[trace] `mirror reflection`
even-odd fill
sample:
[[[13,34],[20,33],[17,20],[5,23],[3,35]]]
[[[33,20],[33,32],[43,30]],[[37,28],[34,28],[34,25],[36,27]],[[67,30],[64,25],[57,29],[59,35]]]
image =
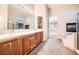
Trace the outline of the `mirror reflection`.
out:
[[[19,4],[21,5],[18,4],[16,5],[8,5],[8,16],[7,29],[34,29],[34,5],[27,5],[29,4],[25,5],[21,4],[23,5]]]

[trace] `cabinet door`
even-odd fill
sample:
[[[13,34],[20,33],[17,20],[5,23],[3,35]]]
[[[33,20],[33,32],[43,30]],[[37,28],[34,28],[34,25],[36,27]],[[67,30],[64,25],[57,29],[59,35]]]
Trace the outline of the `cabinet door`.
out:
[[[42,42],[41,41],[41,35],[39,31],[38,36],[38,43]]]
[[[39,32],[38,35],[38,43],[40,43],[43,39],[43,32]]]
[[[4,55],[10,55],[11,53],[11,43],[9,42],[5,43],[4,44]]]
[[[35,35],[30,35],[29,38],[30,42],[30,46],[31,50],[37,45],[37,41],[35,37]]]
[[[30,51],[29,46],[29,41],[27,36],[23,36],[19,39],[22,39],[22,54],[26,54]]]
[[[4,45],[0,43],[0,55],[3,55],[4,53]]]
[[[11,50],[12,48],[11,53],[13,55],[19,55],[20,54],[19,43],[18,39],[13,39],[15,40],[11,41]]]
[[[38,38],[39,40],[38,36],[38,33],[35,33],[35,43],[38,44]]]
[[[43,39],[43,32],[40,32],[40,41],[44,40]]]
[[[23,40],[23,52],[24,50],[23,54],[27,54],[30,50],[29,46],[29,42],[28,37],[24,37]]]

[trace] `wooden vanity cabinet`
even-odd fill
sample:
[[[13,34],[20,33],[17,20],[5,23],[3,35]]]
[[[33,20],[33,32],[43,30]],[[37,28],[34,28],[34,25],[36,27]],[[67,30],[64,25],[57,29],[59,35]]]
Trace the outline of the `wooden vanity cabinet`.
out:
[[[43,32],[40,32],[40,42],[42,42],[43,38]]]
[[[4,50],[3,48],[4,52],[4,55],[10,55],[12,50],[11,49],[12,45],[11,47],[11,42],[7,42],[3,44],[4,46]]]
[[[11,53],[11,43],[9,42],[5,42],[7,43],[0,43],[0,55],[10,55]]]
[[[14,38],[13,40],[9,41],[9,42],[5,43],[5,45],[4,45],[4,55],[6,55],[6,53],[5,52],[8,52],[7,50],[9,50],[9,52],[8,55],[19,55],[20,54],[20,40],[18,38]],[[6,47],[7,47],[7,50],[6,50]]]
[[[30,50],[31,50],[29,44],[29,39],[26,37],[24,40],[24,51],[26,55]]]
[[[5,43],[0,43],[0,54],[3,55],[10,55],[11,53],[11,42],[3,42]]]
[[[36,47],[37,44],[36,35],[34,34],[31,35],[30,34],[28,38],[30,42],[30,48],[31,50]]]
[[[40,31],[38,34],[38,45],[40,42]]]
[[[35,33],[36,44],[39,44],[39,41],[38,43],[39,39],[39,33]]]
[[[24,35],[26,36],[23,36],[21,37],[22,41],[22,55],[26,54],[30,51],[29,42],[28,36]]]
[[[3,55],[4,53],[4,44],[2,43],[0,43],[0,55]]]
[[[20,53],[20,49],[19,40],[17,38],[13,38],[15,39],[5,42],[1,43],[0,46],[0,54],[5,55],[19,55]]]
[[[43,39],[43,32],[38,32],[36,33],[35,33],[27,35],[19,36],[21,37],[10,38],[8,39],[12,39],[11,40],[1,43],[0,44],[0,55],[22,55],[27,54],[35,48]]]
[[[38,33],[35,33],[33,34],[22,36],[22,55],[25,54],[27,54],[37,46],[38,42]]]
[[[41,41],[42,43],[43,37],[43,32],[38,32],[38,45]]]
[[[15,38],[12,42],[11,40],[11,54],[14,55],[19,55],[20,53],[20,49],[21,45],[20,44],[20,40],[16,38],[16,40]]]

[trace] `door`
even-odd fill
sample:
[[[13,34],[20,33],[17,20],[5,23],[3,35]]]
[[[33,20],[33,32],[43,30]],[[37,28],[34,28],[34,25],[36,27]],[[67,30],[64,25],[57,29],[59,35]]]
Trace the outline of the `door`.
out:
[[[19,43],[19,39],[13,39],[15,40],[11,41],[11,50],[12,48],[11,53],[13,55],[19,55],[20,53],[20,51],[19,46],[20,48]]]
[[[25,36],[23,39],[23,50],[24,50],[23,54],[27,54],[30,50],[28,37],[29,36]]]
[[[51,36],[57,34],[57,20],[58,20],[56,16],[50,16],[49,19],[49,37],[53,37]]]
[[[28,40],[29,38],[30,44],[29,43],[31,50],[37,45],[37,41],[35,37],[35,34],[31,34],[33,35],[29,35]]]
[[[30,50],[29,43],[28,36],[24,35],[26,36],[23,36],[19,39],[22,39],[22,54],[27,54]]]
[[[11,53],[11,42],[8,42],[4,44],[4,55],[10,55]]]

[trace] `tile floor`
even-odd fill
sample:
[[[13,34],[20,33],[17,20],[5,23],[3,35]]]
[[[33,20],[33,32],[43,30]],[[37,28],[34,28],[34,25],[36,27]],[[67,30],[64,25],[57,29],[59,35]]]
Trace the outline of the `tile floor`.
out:
[[[29,55],[77,55],[77,53],[65,47],[64,46],[62,43],[62,41],[56,38],[56,35],[51,36],[46,42],[43,42],[36,47]]]

